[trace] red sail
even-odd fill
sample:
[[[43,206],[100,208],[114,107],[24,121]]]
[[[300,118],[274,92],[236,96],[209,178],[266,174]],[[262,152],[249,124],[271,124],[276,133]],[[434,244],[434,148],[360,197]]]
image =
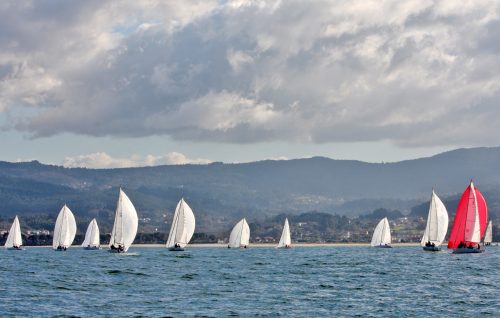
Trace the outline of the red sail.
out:
[[[488,215],[486,202],[480,191],[471,184],[464,192],[458,205],[454,221],[448,242],[448,248],[453,249],[457,248],[460,242],[471,243],[476,243],[480,242],[471,242],[469,238],[471,237],[470,232],[474,230],[470,227],[473,225],[475,217],[475,209],[477,205],[479,220],[480,237],[482,237],[486,228],[487,218]],[[472,187],[474,189],[473,193]]]

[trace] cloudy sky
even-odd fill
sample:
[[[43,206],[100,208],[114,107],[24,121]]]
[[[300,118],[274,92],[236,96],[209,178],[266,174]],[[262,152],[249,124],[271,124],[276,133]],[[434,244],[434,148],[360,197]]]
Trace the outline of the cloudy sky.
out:
[[[35,160],[68,166],[113,167],[215,161],[242,162],[272,158],[297,158],[317,155],[371,161],[393,161],[424,156],[459,147],[500,146],[500,1],[292,1],[101,1],[4,1],[0,5],[0,161]]]

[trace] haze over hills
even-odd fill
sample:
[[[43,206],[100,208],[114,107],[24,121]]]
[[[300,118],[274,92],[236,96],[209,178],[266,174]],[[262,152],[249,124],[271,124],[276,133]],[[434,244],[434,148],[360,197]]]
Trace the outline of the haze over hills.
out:
[[[305,159],[275,161],[269,160],[249,163],[235,164],[214,163],[206,165],[183,165],[134,168],[106,169],[69,168],[42,164],[36,161],[20,163],[0,162],[0,216],[9,217],[16,215],[46,215],[47,225],[51,224],[62,205],[66,201],[82,223],[97,215],[105,227],[112,221],[119,187],[123,187],[136,206],[145,228],[166,231],[165,215],[169,221],[179,197],[185,197],[197,215],[197,229],[209,232],[222,226],[229,227],[232,221],[244,216],[250,219],[262,219],[281,214],[295,214],[308,211],[315,211],[352,216],[371,212],[378,208],[397,209],[407,213],[418,213],[420,204],[428,200],[432,187],[441,197],[456,200],[472,178],[490,203],[490,213],[498,215],[500,190],[500,148],[473,148],[455,150],[426,158],[390,163],[370,163],[348,160],[337,160],[320,157]],[[449,206],[450,213],[454,213],[455,206]]]

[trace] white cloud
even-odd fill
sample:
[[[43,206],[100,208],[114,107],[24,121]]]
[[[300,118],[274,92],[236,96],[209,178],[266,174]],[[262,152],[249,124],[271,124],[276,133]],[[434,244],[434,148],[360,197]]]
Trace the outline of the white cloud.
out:
[[[173,152],[163,155],[156,156],[154,155],[150,155],[144,156],[134,155],[128,158],[115,158],[104,152],[93,153],[75,156],[65,158],[62,165],[66,167],[106,168],[142,167],[145,166],[172,165],[195,164],[207,164],[211,162],[210,160],[198,158],[199,159],[190,159],[183,154],[178,152]]]
[[[37,1],[29,5],[19,2],[0,2],[0,112],[9,117],[9,127],[36,137],[50,136],[65,132],[94,136],[138,137],[167,134],[175,140],[208,141],[238,143],[277,141],[298,141],[310,143],[388,140],[402,147],[447,145],[460,146],[498,144],[500,110],[497,106],[500,100],[500,3],[493,1],[373,1],[214,1],[135,2],[95,1],[62,4],[57,10],[51,10],[50,3]]]
[[[248,64],[252,63],[253,59],[250,55],[246,53],[241,51],[230,50],[227,54],[228,61],[232,68],[236,73],[240,72],[246,64]]]

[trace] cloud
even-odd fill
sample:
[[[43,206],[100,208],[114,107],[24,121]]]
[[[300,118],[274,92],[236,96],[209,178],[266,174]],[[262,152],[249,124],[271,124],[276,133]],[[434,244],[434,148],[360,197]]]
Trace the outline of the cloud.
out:
[[[205,1],[139,2],[91,1],[63,4],[54,11],[52,1],[17,2],[4,0],[0,6],[0,112],[10,120],[2,128],[24,132],[35,139],[67,132],[90,136],[136,137],[163,135],[178,140],[248,143],[275,141],[315,143],[336,142],[389,141],[402,147],[491,145],[498,144],[500,109],[494,106],[500,103],[500,3],[493,1],[362,1]]]
[[[65,167],[73,168],[74,167],[99,168],[113,168],[136,167],[150,166],[167,165],[199,164],[207,164],[212,161],[205,159],[190,159],[183,154],[178,152],[173,152],[163,155],[158,156],[152,155],[143,156],[135,155],[128,158],[115,158],[104,152],[93,153],[68,157],[65,158],[62,164]]]

